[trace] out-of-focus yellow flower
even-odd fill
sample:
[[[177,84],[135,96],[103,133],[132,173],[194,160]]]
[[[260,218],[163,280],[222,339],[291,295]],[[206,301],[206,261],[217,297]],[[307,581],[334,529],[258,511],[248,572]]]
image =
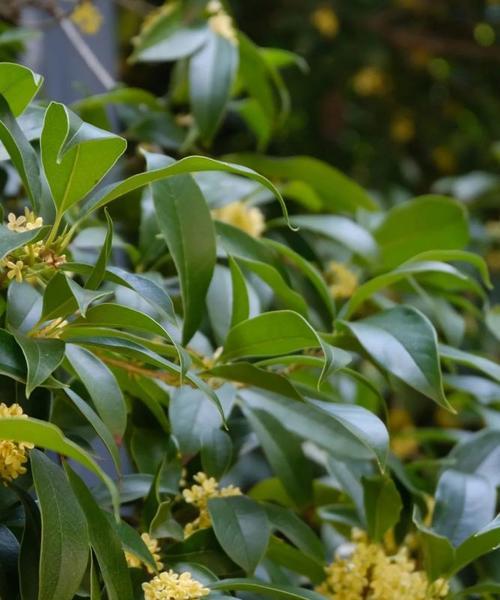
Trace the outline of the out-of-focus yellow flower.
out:
[[[500,272],[500,250],[492,250],[486,254],[485,258],[488,266],[491,271],[495,272]]]
[[[449,411],[442,408],[437,408],[434,414],[434,420],[435,424],[441,427],[446,428],[461,428],[461,424],[460,420],[457,415],[450,413]]]
[[[102,12],[97,8],[91,0],[81,0],[71,14],[71,20],[75,23],[82,33],[89,35],[95,35],[101,28],[103,20]]]
[[[238,43],[237,35],[233,20],[225,11],[222,10],[209,18],[208,22],[211,29],[217,34],[226,39],[235,45]]]
[[[388,422],[388,426],[391,433],[390,445],[393,453],[401,459],[405,459],[416,454],[418,450],[419,446],[418,442],[414,435],[415,429],[413,421],[409,412],[402,408],[394,407],[389,411]]]
[[[245,203],[240,201],[235,201],[224,206],[213,210],[212,215],[214,219],[222,221],[242,230],[254,237],[259,237],[265,229],[265,222],[263,214],[258,208],[249,206]]]
[[[361,96],[379,96],[385,94],[388,90],[388,82],[387,77],[383,71],[379,68],[374,66],[367,66],[362,68],[354,75],[353,82],[353,88],[356,93]]]
[[[416,48],[411,50],[408,56],[411,63],[414,67],[419,68],[423,68],[428,66],[430,61],[432,60],[432,56],[429,51],[424,48]]]
[[[328,284],[331,295],[336,299],[351,297],[358,287],[358,277],[343,264],[332,260],[327,266],[325,273],[325,277]]]
[[[12,231],[20,233],[37,229],[43,226],[43,217],[38,217],[31,211],[25,207],[24,214],[18,217],[13,213],[9,213],[8,216],[7,228]]]
[[[328,5],[323,5],[315,9],[311,15],[311,22],[316,29],[323,37],[333,39],[338,34],[340,27],[339,19],[333,9]]]
[[[390,129],[390,134],[392,139],[399,143],[407,143],[413,139],[415,135],[415,124],[411,115],[407,112],[402,112],[395,115],[391,122]]]
[[[409,558],[408,549],[403,546],[395,554],[389,555],[380,544],[369,543],[365,535],[356,534],[353,538],[354,544],[347,547],[347,552],[340,552],[333,563],[326,568],[326,580],[315,590],[332,600],[362,600],[367,597],[373,600],[437,600],[445,597],[448,593],[448,585],[445,580],[440,579],[433,583],[429,582],[425,573],[416,569],[415,562]]]
[[[179,575],[173,571],[169,570],[161,573],[148,582],[142,584],[145,600],[197,600],[209,594],[209,589],[205,587],[199,582],[192,578],[190,572],[184,572]]]
[[[210,527],[211,521],[208,509],[208,500],[212,498],[234,496],[241,495],[241,490],[237,487],[231,485],[221,489],[216,479],[212,477],[209,478],[205,473],[199,472],[194,477],[196,484],[187,489],[183,490],[183,496],[186,503],[191,504],[197,508],[199,512],[198,517],[193,521],[186,524],[184,531],[186,537],[198,530]]]
[[[443,146],[439,146],[434,148],[432,152],[432,158],[433,162],[438,170],[443,173],[453,173],[456,169],[456,160],[454,156],[450,151],[450,150]]]
[[[18,442],[6,440],[0,440],[0,478],[7,482],[11,481],[15,479],[26,472],[25,463],[28,461],[27,450],[34,448],[33,444],[25,442]],[[8,406],[4,403],[0,403],[0,419],[15,417],[26,417],[20,405],[16,403]]]
[[[159,545],[157,540],[153,538],[147,533],[143,533],[141,537],[154,559],[156,564],[156,567],[159,572],[163,567],[163,563],[161,562],[159,553],[160,549]],[[130,568],[140,568],[142,563],[141,559],[140,559],[135,555],[129,552],[125,552],[127,563]],[[154,572],[149,565],[146,565],[147,572],[151,574]]]
[[[491,46],[495,43],[496,37],[495,31],[491,25],[487,23],[482,22],[475,25],[473,33],[474,38],[478,45],[485,47]]]

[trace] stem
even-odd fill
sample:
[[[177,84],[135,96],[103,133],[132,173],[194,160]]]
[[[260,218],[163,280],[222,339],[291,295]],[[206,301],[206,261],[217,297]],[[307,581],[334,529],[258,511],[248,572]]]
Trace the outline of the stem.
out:
[[[179,376],[169,373],[146,368],[135,365],[128,362],[117,359],[107,356],[100,355],[100,357],[104,362],[122,369],[132,374],[140,375],[149,378],[158,379],[172,385],[179,385],[180,381]]]
[[[45,246],[48,247],[52,244],[55,239],[60,225],[62,220],[62,214],[58,213],[59,214],[56,214],[55,220],[49,235],[45,243]]]

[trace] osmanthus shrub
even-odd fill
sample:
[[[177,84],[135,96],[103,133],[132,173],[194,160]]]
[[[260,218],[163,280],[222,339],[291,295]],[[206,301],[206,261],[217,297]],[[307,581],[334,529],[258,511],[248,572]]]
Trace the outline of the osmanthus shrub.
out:
[[[307,157],[273,159],[257,154],[234,155],[224,160],[192,155],[175,160],[160,151],[142,150],[144,169],[126,177],[126,139],[87,123],[63,104],[35,102],[42,78],[23,66],[4,62],[0,66],[0,133],[5,217],[1,226],[0,441],[0,593],[2,600],[140,599],[179,600],[270,597],[280,600],[414,600],[495,596],[499,591],[500,522],[496,516],[500,433],[498,427],[500,367],[484,353],[498,335],[492,313],[484,320],[490,282],[483,258],[468,251],[469,225],[466,209],[451,197],[422,195],[385,212],[365,191],[328,165]],[[262,53],[235,31],[231,20],[218,4],[211,3],[202,21],[187,25],[177,7],[160,14],[142,36],[135,58],[179,59],[193,71],[191,143],[211,140],[232,100],[246,89],[253,108],[265,103],[265,85],[280,81]],[[140,205],[132,234],[119,205]],[[240,81],[221,91],[229,64]],[[215,79],[196,92],[201,72]],[[168,54],[188,41],[193,45],[181,56]],[[209,70],[192,63],[214,60]],[[294,209],[288,217],[284,196]]]

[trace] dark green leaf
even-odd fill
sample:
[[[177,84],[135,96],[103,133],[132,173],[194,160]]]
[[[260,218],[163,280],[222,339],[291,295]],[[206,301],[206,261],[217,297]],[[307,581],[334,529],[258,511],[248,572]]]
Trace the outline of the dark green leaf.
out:
[[[402,509],[402,501],[393,480],[386,476],[374,476],[376,477],[363,478],[364,498],[364,504],[369,537],[377,542],[381,542],[386,531],[395,525],[399,520],[400,513]]]
[[[26,395],[28,398],[32,391],[46,380],[60,364],[64,358],[65,346],[62,341],[55,339],[46,339],[16,335],[15,338],[21,349],[26,360],[27,368]]]

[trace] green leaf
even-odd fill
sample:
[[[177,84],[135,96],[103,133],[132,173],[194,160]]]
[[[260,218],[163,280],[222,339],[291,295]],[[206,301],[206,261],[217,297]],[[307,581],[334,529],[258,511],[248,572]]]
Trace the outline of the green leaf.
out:
[[[18,596],[19,579],[17,566],[19,551],[19,543],[16,537],[8,527],[2,524],[0,527],[0,595],[4,598],[9,598],[8,594]]]
[[[324,580],[325,574],[323,565],[323,561],[319,562],[292,546],[286,543],[280,538],[271,536],[266,553],[266,558],[278,565],[282,566],[291,571],[305,576],[314,584],[319,584]]]
[[[389,269],[420,253],[431,250],[461,249],[467,244],[469,237],[468,227],[465,209],[462,204],[448,197],[433,195],[425,195],[399,205],[395,207],[390,211],[375,232],[375,237],[380,246],[382,262],[382,268]]]
[[[45,339],[16,335],[15,337],[24,355],[27,365],[26,397],[29,397],[32,391],[46,380],[60,364],[64,358],[65,346],[62,341],[55,339]]]
[[[14,484],[11,486],[19,498],[23,506],[25,523],[21,543],[18,563],[19,565],[19,575],[22,600],[38,600],[39,576],[40,553],[41,541],[41,518],[39,509],[37,504],[30,494]]]
[[[500,460],[500,431],[497,429],[484,429],[466,437],[454,446],[448,457],[452,463],[452,467],[460,472],[473,474],[483,476],[496,487],[500,486],[500,474],[498,469],[498,465]]]
[[[359,225],[354,221],[346,217],[325,215],[294,215],[293,220],[294,224],[302,230],[308,231],[326,237],[335,241],[344,246],[367,261],[372,261],[376,259],[378,255],[378,248],[376,242],[368,230]],[[283,220],[277,220],[275,223],[281,224]]]
[[[49,227],[44,227],[24,232],[18,232],[9,230],[6,226],[0,224],[0,259],[5,258],[6,255],[15,250],[25,245],[33,243],[44,238],[49,230]]]
[[[70,399],[84,417],[91,425],[103,442],[108,450],[113,460],[116,470],[120,473],[120,457],[118,448],[110,431],[89,404],[82,399],[76,392],[69,388],[65,388],[64,392]]]
[[[500,340],[500,304],[496,304],[487,312],[485,321],[487,326],[489,330],[496,338],[496,339]]]
[[[0,93],[6,100],[13,115],[17,117],[21,114],[37,93],[43,82],[43,77],[30,69],[20,64],[7,62],[2,62],[0,65]]]
[[[72,487],[86,516],[88,524],[90,537],[90,543],[96,556],[104,582],[109,600],[133,600],[130,578],[121,542],[116,532],[86,486],[81,479],[70,467],[66,465],[66,470]]]
[[[94,291],[85,289],[65,274],[58,271],[49,281],[44,291],[43,300],[42,314],[40,318],[40,322],[49,321],[56,318],[61,318],[72,314],[78,310],[84,318],[91,303],[110,294],[110,291]]]
[[[219,479],[224,475],[229,468],[232,460],[233,452],[233,445],[230,437],[226,432],[213,428],[203,434],[201,440],[201,460],[203,471],[212,477]]]
[[[433,515],[432,528],[437,534],[446,537],[456,548],[470,536],[489,523],[493,518],[496,505],[496,491],[492,484],[485,478],[479,475],[463,473],[452,469],[447,469],[440,478],[436,492],[436,505]]]
[[[376,364],[421,393],[448,410],[453,410],[445,397],[439,360],[436,333],[430,321],[421,313],[415,309],[407,306],[399,306],[355,322],[342,322],[342,326],[352,333]]]
[[[145,564],[155,572],[157,572],[157,568],[156,563],[148,548],[139,533],[129,524],[122,520],[117,524],[109,513],[103,513],[117,533],[125,550],[140,559],[143,564]]]
[[[317,401],[313,403],[297,402],[269,393],[264,395],[246,390],[240,390],[239,395],[252,409],[263,410],[269,413],[289,430],[306,440],[311,440],[338,458],[369,460],[376,458],[379,463],[383,465],[387,457],[388,445],[388,434],[381,420],[371,412],[358,406],[342,405]]]
[[[478,355],[467,352],[443,344],[439,344],[439,353],[442,358],[452,362],[464,365],[471,368],[476,369],[484,373],[489,377],[500,383],[500,365],[490,360]]]
[[[123,195],[144,186],[173,176],[205,171],[221,171],[246,177],[259,183],[270,191],[279,201],[285,218],[289,219],[286,205],[280,192],[267,178],[244,166],[225,162],[202,156],[189,156],[173,163],[134,175],[123,181],[108,185],[91,196],[83,208],[83,217]],[[150,153],[145,155],[152,160]],[[165,158],[162,154],[157,156]]]
[[[3,144],[15,167],[27,191],[29,197],[34,208],[39,212],[41,207],[39,199],[42,193],[39,161],[36,153],[27,139],[13,115],[5,98],[0,94],[0,140]],[[14,232],[17,235],[21,235]]]
[[[232,286],[232,303],[231,328],[240,322],[249,318],[250,307],[248,291],[245,278],[236,260],[232,256],[228,256],[228,261],[230,269]]]
[[[33,418],[13,417],[0,420],[0,439],[4,439],[22,442],[28,442],[68,457],[78,462],[100,478],[107,487],[116,506],[118,495],[114,484],[111,480],[90,456],[78,445],[64,436],[61,430],[53,424]]]
[[[43,168],[59,215],[63,214],[92,190],[113,166],[126,149],[126,140],[111,133],[104,131],[84,122],[61,103],[52,102],[47,109],[40,141]]]
[[[400,513],[403,507],[400,495],[393,480],[386,476],[375,476],[373,477],[366,477],[362,480],[364,491],[364,505],[368,529],[368,534],[370,538],[378,542],[381,542],[385,533],[399,521]]]
[[[342,211],[353,212],[360,208],[364,208],[368,210],[375,210],[377,206],[373,199],[355,182],[327,163],[308,156],[299,156],[284,158],[267,157],[263,155],[248,153],[231,154],[226,159],[232,161],[237,162],[253,169],[272,179],[299,180],[309,184],[322,200],[324,209],[334,212]]]
[[[310,465],[303,453],[301,438],[287,430],[281,422],[270,414],[261,410],[254,410],[245,406],[244,412],[249,424],[256,434],[266,457],[274,473],[278,476],[289,496],[298,507],[304,507],[311,503],[313,494],[312,479],[312,473]]]
[[[284,586],[275,584],[271,584],[254,579],[226,579],[213,583],[209,586],[213,590],[224,590],[245,591],[259,595],[268,596],[277,600],[324,600],[324,596],[310,590],[299,588],[295,588],[291,586]]]
[[[428,577],[431,582],[448,573],[452,567],[455,557],[455,551],[449,540],[445,537],[436,533],[427,527],[423,525],[419,516],[416,507],[413,516],[413,521],[419,531],[419,535],[424,557],[424,566]]]
[[[500,544],[500,517],[497,517],[477,532],[463,541],[456,550],[455,559],[453,565],[452,572],[456,573],[469,564],[473,562],[478,558],[498,548]]]
[[[2,329],[0,329],[0,373],[21,382],[24,382],[26,378],[26,362],[23,354],[13,335]]]
[[[154,205],[160,229],[165,239],[179,276],[184,313],[183,334],[183,343],[186,344],[192,337],[198,328],[204,312],[206,296],[216,261],[216,252],[215,231],[207,204],[198,186],[190,175],[185,175],[156,182],[152,187]],[[148,155],[148,167],[156,169],[169,163],[168,158]]]
[[[308,348],[316,348],[321,346],[318,336],[305,319],[295,312],[286,310],[265,313],[239,323],[229,331],[224,347],[222,358],[228,360],[244,357],[269,356],[274,356],[302,350]]]
[[[127,419],[126,405],[120,388],[112,372],[103,362],[87,349],[74,344],[66,344],[66,357],[87,390],[100,417],[114,436],[122,437],[125,431]]]
[[[86,569],[89,555],[89,537],[86,519],[62,469],[39,451],[35,450],[30,454],[33,478],[40,506],[42,526],[42,533],[39,575],[39,591],[38,600],[71,600],[78,589]]]
[[[208,508],[216,538],[228,556],[248,573],[253,573],[263,556],[267,546],[270,533],[269,525],[265,511],[255,502],[244,496],[236,496],[223,498],[213,498],[208,501]]]
[[[289,380],[282,375],[261,369],[249,362],[239,362],[234,364],[220,365],[214,367],[207,372],[214,376],[263,389],[280,394],[298,401],[303,401],[302,397]],[[320,360],[320,369],[323,365],[323,361]]]
[[[238,63],[238,49],[234,43],[213,32],[209,31],[206,43],[189,59],[189,89],[191,104],[196,123],[203,139],[207,142],[211,141],[221,121],[228,102]]]
[[[105,239],[94,267],[85,284],[85,289],[94,290],[98,289],[103,280],[106,270],[107,264],[111,254],[113,239],[113,223],[106,208],[104,211],[107,223],[107,230]]]
[[[36,324],[39,319],[41,310],[42,300],[40,292],[32,285],[23,281],[20,283],[13,281],[9,286],[7,292],[7,299],[6,322],[8,329],[16,333],[27,334]]]
[[[342,308],[340,312],[339,317],[347,319],[351,317],[363,303],[379,291],[395,283],[406,280],[412,277],[418,278],[421,275],[436,275],[474,284],[474,282],[455,268],[442,262],[430,261],[417,261],[412,258],[392,271],[383,274],[373,278],[366,282],[357,289],[348,301]]]

